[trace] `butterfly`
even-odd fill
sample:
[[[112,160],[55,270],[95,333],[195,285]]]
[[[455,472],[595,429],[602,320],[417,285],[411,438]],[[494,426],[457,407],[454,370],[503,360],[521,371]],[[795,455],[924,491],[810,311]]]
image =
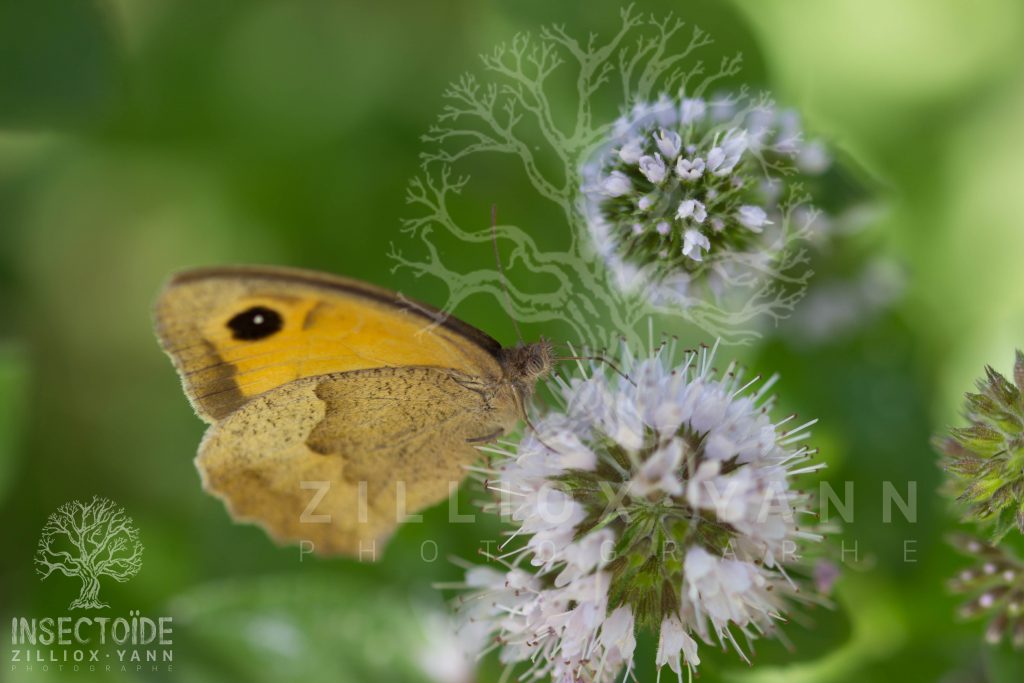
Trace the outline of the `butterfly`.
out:
[[[195,459],[205,489],[224,501],[233,519],[258,523],[277,541],[311,544],[314,552],[374,558],[403,517],[448,498],[479,455],[477,447],[509,433],[522,418],[537,381],[550,372],[554,356],[549,341],[504,348],[489,335],[432,307],[364,282],[305,270],[254,266],[191,269],[172,276],[156,300],[154,315],[157,337],[180,375],[186,395],[199,416],[210,424]]]

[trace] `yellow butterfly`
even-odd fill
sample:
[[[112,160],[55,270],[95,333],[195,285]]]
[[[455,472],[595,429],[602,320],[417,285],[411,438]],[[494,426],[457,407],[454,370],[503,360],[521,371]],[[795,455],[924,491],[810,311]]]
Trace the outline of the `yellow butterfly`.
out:
[[[475,446],[508,433],[525,414],[525,405],[538,379],[549,373],[553,358],[548,341],[506,348],[481,331],[434,308],[362,282],[304,270],[251,266],[194,269],[172,276],[155,305],[156,332],[181,377],[185,391],[198,415],[210,424],[195,459],[206,490],[223,499],[234,519],[259,523],[278,542],[310,542],[317,553],[375,557],[404,512],[411,514],[447,498],[479,454]]]

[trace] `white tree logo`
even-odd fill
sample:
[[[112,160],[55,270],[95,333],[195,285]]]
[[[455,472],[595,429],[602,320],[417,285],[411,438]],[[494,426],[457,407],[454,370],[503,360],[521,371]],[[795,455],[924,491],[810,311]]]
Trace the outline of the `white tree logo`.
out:
[[[99,600],[100,577],[109,577],[118,582],[124,582],[136,575],[141,567],[143,547],[138,537],[139,533],[125,510],[109,499],[94,496],[90,502],[70,501],[50,515],[42,531],[35,560],[42,581],[57,571],[69,577],[77,577],[83,582],[78,597],[70,603],[69,608],[95,609],[109,607]]]

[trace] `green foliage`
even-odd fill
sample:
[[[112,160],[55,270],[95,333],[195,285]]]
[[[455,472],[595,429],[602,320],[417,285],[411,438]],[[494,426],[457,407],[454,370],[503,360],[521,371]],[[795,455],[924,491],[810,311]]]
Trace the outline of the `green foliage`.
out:
[[[29,375],[25,355],[19,345],[0,345],[0,503],[2,503],[9,490],[15,482],[19,469],[22,465],[19,461],[23,447],[24,423],[27,415],[28,389]]]
[[[418,658],[444,655],[442,604],[412,601],[385,581],[366,578],[341,580],[325,573],[305,573],[244,580],[225,580],[191,589],[170,602],[181,656],[178,677],[184,680],[243,680],[255,683],[297,679],[311,683],[359,683],[382,679],[399,683],[423,683],[429,681]]]
[[[1010,381],[990,367],[986,367],[986,378],[978,382],[978,393],[966,393],[966,416],[971,426],[951,430],[951,436],[938,442],[945,468],[952,476],[948,489],[966,509],[964,516],[965,521],[978,522],[991,527],[992,541],[997,543],[1014,528],[1024,534],[1024,353],[1018,350],[1014,372],[1015,383]]]

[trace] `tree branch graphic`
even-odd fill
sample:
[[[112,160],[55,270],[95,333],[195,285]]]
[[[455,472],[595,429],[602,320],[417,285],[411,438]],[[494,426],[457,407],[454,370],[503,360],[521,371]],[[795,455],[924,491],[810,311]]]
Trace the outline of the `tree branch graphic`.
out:
[[[636,344],[646,332],[645,320],[652,315],[682,318],[729,342],[744,343],[761,336],[755,325],[787,317],[803,293],[810,274],[805,253],[792,245],[809,234],[808,222],[784,225],[776,253],[755,262],[716,263],[733,296],[728,304],[697,296],[665,306],[655,298],[614,286],[614,276],[592,235],[593,217],[586,215],[584,164],[598,153],[615,133],[615,116],[598,113],[599,103],[618,102],[621,110],[659,98],[659,93],[683,91],[698,98],[740,72],[741,56],[723,57],[715,67],[694,59],[694,53],[713,42],[704,31],[673,17],[644,16],[629,7],[622,10],[618,32],[604,39],[593,33],[581,41],[559,25],[543,28],[536,36],[521,34],[482,57],[483,75],[465,73],[444,91],[445,106],[423,138],[422,171],[408,184],[406,201],[413,213],[403,221],[402,232],[408,239],[402,249],[392,243],[393,269],[407,269],[416,277],[429,276],[445,281],[449,291],[443,309],[449,313],[472,294],[492,295],[508,314],[523,323],[558,321],[568,326],[577,342],[596,347],[614,344],[621,336]],[[503,295],[501,274],[494,266],[466,272],[446,260],[442,242],[488,243],[492,232],[482,221],[468,229],[455,217],[451,203],[466,192],[471,179],[464,165],[478,155],[496,156],[512,163],[512,168],[555,212],[566,242],[557,249],[539,247],[536,229],[506,224],[496,226],[496,238],[507,253],[507,270],[518,267],[530,273],[527,283],[508,282],[509,297]]]
[[[138,530],[124,510],[109,499],[94,497],[89,503],[70,501],[50,515],[42,531],[35,559],[37,571],[43,581],[55,572],[80,579],[82,584],[79,596],[69,604],[69,608],[99,609],[109,606],[99,600],[100,577],[108,577],[118,582],[125,582],[140,570],[143,547],[138,538]]]

